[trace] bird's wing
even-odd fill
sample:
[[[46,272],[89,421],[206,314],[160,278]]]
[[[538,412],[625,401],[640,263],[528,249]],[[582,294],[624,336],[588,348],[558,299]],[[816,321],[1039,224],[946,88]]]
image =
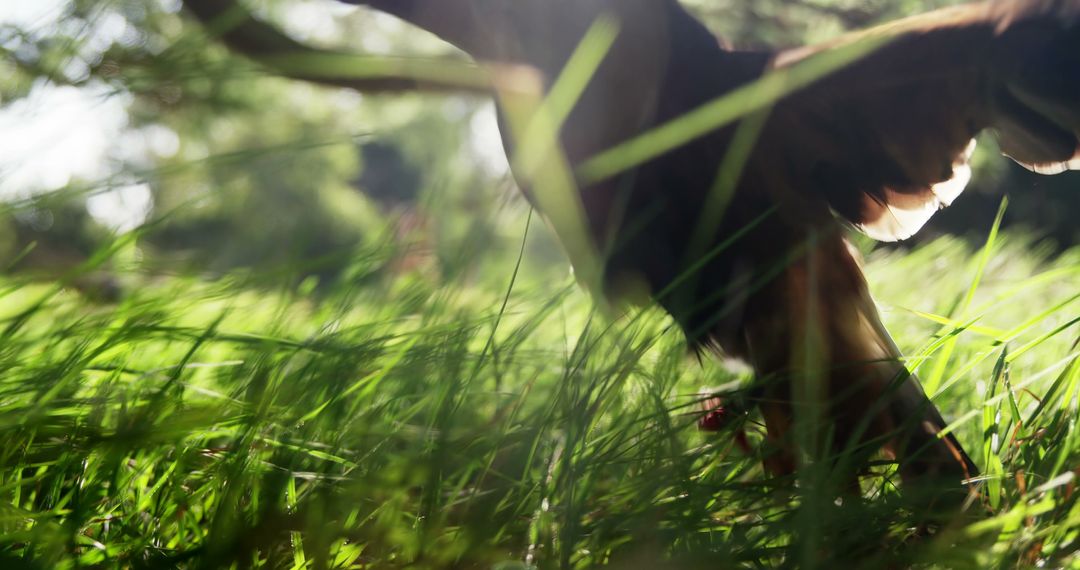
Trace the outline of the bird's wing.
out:
[[[883,42],[871,54],[786,99],[776,108],[771,137],[784,140],[769,147],[779,146],[836,212],[876,239],[890,241],[909,238],[939,209],[949,205],[963,189],[972,174],[969,162],[976,134],[987,128],[995,134],[1002,152],[1033,171],[1052,174],[1080,166],[1080,0],[1009,1],[955,7],[894,23],[821,46],[783,52],[774,59],[774,67],[784,67],[860,41]]]

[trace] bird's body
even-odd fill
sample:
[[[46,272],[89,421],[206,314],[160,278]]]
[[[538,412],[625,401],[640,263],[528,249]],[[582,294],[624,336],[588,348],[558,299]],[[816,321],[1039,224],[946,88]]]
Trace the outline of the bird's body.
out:
[[[937,210],[955,199],[971,174],[967,163],[975,134],[993,128],[1005,153],[1032,169],[1050,173],[1080,166],[1080,1],[1000,2],[962,6],[903,21],[811,48],[771,52],[728,51],[675,0],[352,0],[403,18],[453,43],[497,76],[524,66],[533,71],[543,92],[551,88],[595,22],[606,17],[618,31],[560,128],[558,139],[577,188],[589,239],[601,258],[603,285],[611,293],[643,287],[675,318],[694,345],[713,346],[750,362],[762,383],[762,411],[776,451],[765,460],[773,473],[791,473],[798,458],[790,433],[794,426],[808,426],[815,431],[803,441],[826,440],[833,451],[859,449],[863,457],[880,448],[897,457],[906,481],[944,480],[957,487],[977,470],[953,436],[942,434],[944,420],[902,363],[900,354],[881,323],[857,263],[843,239],[843,219],[879,240],[908,238]],[[706,119],[718,99],[785,69],[776,101],[752,100],[770,93],[766,85],[739,100],[745,112],[665,146],[663,137],[618,168],[597,159],[689,116]],[[829,66],[829,56],[845,60],[834,69],[808,78],[804,69]],[[204,0],[185,2],[205,19],[214,15]],[[508,153],[514,153],[512,129],[504,130]]]

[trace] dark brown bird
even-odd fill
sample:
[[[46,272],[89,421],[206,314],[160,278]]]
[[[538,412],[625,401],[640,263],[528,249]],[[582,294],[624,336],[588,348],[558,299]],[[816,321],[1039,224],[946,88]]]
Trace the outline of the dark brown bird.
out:
[[[677,320],[691,342],[750,361],[761,383],[761,408],[775,452],[766,459],[767,468],[780,475],[795,470],[798,446],[851,451],[863,459],[880,449],[897,459],[906,485],[934,482],[956,490],[978,471],[926,396],[884,328],[842,230],[845,222],[882,241],[906,239],[959,194],[970,177],[969,159],[975,135],[989,128],[1005,154],[1032,170],[1050,174],[1080,166],[1080,0],[1015,0],[960,6],[889,24],[817,47],[773,52],[743,52],[727,49],[675,0],[352,0],[399,17],[433,33],[468,53],[486,72],[499,102],[505,142],[521,185],[558,232],[579,272],[612,295],[645,290]],[[366,90],[431,89],[488,89],[468,73],[416,76],[403,67],[372,78],[344,78],[289,64],[288,54],[313,52],[253,20],[234,19],[221,35],[227,43],[287,75]],[[558,121],[558,153],[543,145],[543,130],[520,120],[547,93],[552,95],[541,111]],[[231,2],[188,0],[184,3],[204,21],[216,21]],[[854,475],[857,461],[841,468]]]

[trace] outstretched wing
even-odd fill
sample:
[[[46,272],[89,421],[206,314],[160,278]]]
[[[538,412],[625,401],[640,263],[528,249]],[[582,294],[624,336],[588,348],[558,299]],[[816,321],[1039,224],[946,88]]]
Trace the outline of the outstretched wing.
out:
[[[911,237],[936,211],[952,202],[971,178],[969,162],[976,134],[990,128],[1004,153],[1031,170],[1049,174],[1080,168],[1080,1],[1005,1],[957,7],[897,22],[822,46],[782,52],[773,63],[780,68],[833,48],[868,39],[885,40],[885,45],[865,58],[784,101],[776,110],[774,137],[784,137],[785,155],[795,156],[801,172],[836,211],[875,239],[890,241]]]

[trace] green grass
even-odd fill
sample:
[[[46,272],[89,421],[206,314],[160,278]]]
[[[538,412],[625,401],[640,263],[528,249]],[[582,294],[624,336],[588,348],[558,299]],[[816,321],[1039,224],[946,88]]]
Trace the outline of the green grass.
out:
[[[1053,258],[1015,237],[993,242],[978,287],[971,290],[981,259],[964,243],[946,238],[907,254],[872,255],[868,273],[899,343],[920,365],[937,402],[987,475],[992,516],[965,528],[951,526],[930,539],[913,539],[909,513],[885,478],[866,478],[866,500],[838,503],[810,499],[787,481],[771,481],[755,458],[742,455],[729,433],[701,434],[694,427],[699,389],[742,379],[709,359],[693,360],[671,323],[659,313],[598,314],[570,278],[556,279],[526,261],[511,289],[512,266],[472,285],[443,285],[421,275],[373,278],[356,285],[259,289],[239,275],[214,281],[122,273],[127,294],[118,304],[93,304],[69,288],[9,280],[0,283],[0,418],[4,442],[0,457],[0,559],[6,567],[299,568],[580,568],[603,564],[619,567],[764,567],[799,564],[829,567],[931,561],[944,567],[1076,566],[1080,516],[1071,478],[1080,455],[1075,395],[1080,374],[1075,343],[1080,249]],[[757,442],[761,429],[752,417],[742,425]]]

